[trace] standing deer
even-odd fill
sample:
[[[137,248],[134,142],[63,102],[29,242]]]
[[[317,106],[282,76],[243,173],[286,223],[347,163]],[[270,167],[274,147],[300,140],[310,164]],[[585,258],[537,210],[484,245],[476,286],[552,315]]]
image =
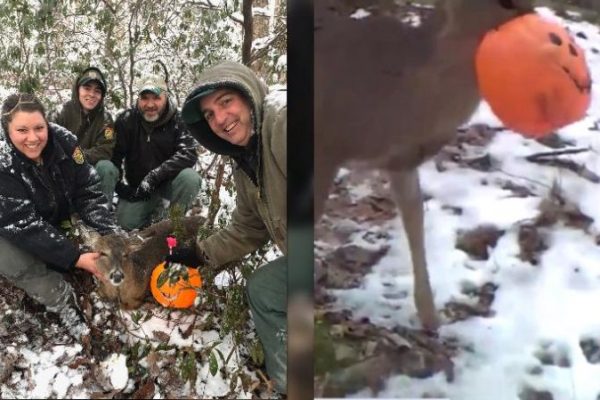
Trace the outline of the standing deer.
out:
[[[107,299],[118,301],[123,309],[134,309],[140,306],[149,291],[149,285],[151,274],[155,266],[163,261],[168,253],[166,239],[173,231],[173,224],[169,219],[152,225],[142,230],[138,233],[127,234],[119,232],[101,236],[97,233],[82,226],[78,226],[86,246],[101,254],[97,264],[99,269],[108,280],[99,282],[99,294]],[[184,235],[178,241],[195,240],[199,228],[203,221],[203,217],[195,216],[182,219]]]
[[[315,1],[314,54],[314,111],[315,115],[314,162],[315,222],[320,217],[333,180],[340,166],[349,160],[362,161],[371,167],[389,172],[394,199],[401,213],[410,249],[414,275],[414,299],[419,319],[425,329],[436,330],[439,325],[428,275],[424,240],[422,196],[416,167],[452,139],[457,127],[469,117],[480,101],[474,67],[476,49],[485,32],[519,15],[532,11],[531,0],[440,0],[431,14],[419,27],[411,28],[392,16],[384,15],[355,19],[342,15],[335,0]]]

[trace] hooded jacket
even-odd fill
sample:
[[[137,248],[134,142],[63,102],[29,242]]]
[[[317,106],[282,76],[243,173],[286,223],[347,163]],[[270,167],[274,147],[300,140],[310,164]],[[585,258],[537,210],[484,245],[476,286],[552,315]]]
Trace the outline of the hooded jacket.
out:
[[[254,134],[248,147],[234,145],[220,138],[212,131],[204,118],[188,125],[193,136],[205,147],[211,151],[223,155],[230,156],[234,164],[233,176],[237,194],[236,205],[230,225],[196,244],[198,249],[207,255],[211,264],[218,266],[230,261],[238,259],[259,248],[271,239],[283,253],[287,255],[287,218],[286,207],[287,169],[287,140],[286,129],[287,107],[285,99],[285,91],[267,94],[267,87],[251,70],[244,65],[232,62],[224,62],[203,72],[198,83],[186,99],[187,106],[197,107],[195,96],[210,89],[229,88],[236,89],[250,102],[253,116]],[[243,165],[249,162],[255,162],[256,180],[252,177],[254,168]],[[243,154],[250,151],[256,154]]]
[[[198,144],[190,134],[183,122],[173,101],[168,97],[167,107],[160,119],[154,123],[146,123],[141,112],[137,106],[125,111],[118,116],[115,125],[117,138],[112,160],[113,164],[119,169],[121,178],[123,175],[122,164],[125,159],[125,169],[124,173],[128,183],[132,188],[136,188],[148,173],[152,170],[155,175],[155,181],[158,186],[163,182],[173,179],[184,169],[193,167],[197,160],[196,148]]]
[[[98,105],[88,113],[85,113],[79,100],[79,87],[78,83],[82,76],[88,71],[93,70],[97,72],[105,87],[106,83],[105,79],[101,72],[97,68],[91,67],[83,71],[75,80],[72,87],[72,96],[70,100],[64,104],[60,112],[56,116],[52,117],[53,122],[63,126],[76,135],[79,144],[88,162],[94,165],[101,160],[110,160],[115,142],[113,120],[111,115],[105,111],[104,104],[104,94]]]
[[[48,131],[48,141],[42,153],[43,164],[38,165],[16,149],[4,131],[0,128],[0,236],[22,249],[39,258],[48,264],[63,270],[73,269],[80,254],[77,246],[66,237],[60,226],[62,221],[69,218],[71,214],[77,212],[85,223],[102,234],[110,233],[116,229],[113,218],[108,210],[106,198],[100,190],[99,177],[93,167],[86,162],[82,153],[77,144],[77,138],[63,127],[50,123]]]

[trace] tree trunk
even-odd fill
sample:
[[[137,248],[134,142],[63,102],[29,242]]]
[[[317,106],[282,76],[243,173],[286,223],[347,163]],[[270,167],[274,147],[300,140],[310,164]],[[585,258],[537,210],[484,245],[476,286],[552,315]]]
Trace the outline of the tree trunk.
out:
[[[253,0],[243,0],[242,12],[243,16],[243,33],[242,56],[242,63],[245,65],[249,65],[251,58],[252,43],[254,38],[253,31],[253,17],[252,12]]]

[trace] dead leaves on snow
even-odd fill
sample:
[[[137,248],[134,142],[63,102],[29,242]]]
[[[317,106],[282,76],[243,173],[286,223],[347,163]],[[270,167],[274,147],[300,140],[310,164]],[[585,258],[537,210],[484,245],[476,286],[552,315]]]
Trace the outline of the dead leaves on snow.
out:
[[[326,354],[326,357],[320,357],[315,360],[315,397],[341,397],[368,386],[375,396],[383,387],[385,381],[392,375],[401,374],[418,378],[425,378],[442,371],[448,381],[452,381],[454,377],[453,365],[451,359],[452,349],[437,339],[428,336],[424,332],[398,327],[391,329],[374,326],[365,321],[353,321],[346,314],[326,313],[316,316],[315,335],[315,354]]]
[[[487,260],[489,257],[489,250],[495,247],[498,240],[505,232],[492,225],[482,225],[470,230],[465,230],[457,232],[457,237],[455,247],[467,253],[473,258],[477,260]]]
[[[432,338],[421,332],[398,327],[394,331],[375,326],[367,319],[358,322],[352,319],[349,311],[332,312],[328,306],[336,301],[327,290],[353,288],[361,284],[363,278],[389,251],[389,236],[380,235],[390,229],[390,224],[397,212],[389,192],[389,185],[384,175],[356,167],[351,173],[342,175],[336,179],[332,197],[328,200],[325,218],[315,226],[316,247],[315,268],[315,306],[317,317],[315,332],[315,384],[315,396],[341,396],[368,387],[376,394],[389,376],[400,374],[417,377],[425,377],[437,371],[444,371],[448,379],[452,379],[452,356],[456,351],[468,349]],[[540,264],[540,259],[550,245],[550,228],[558,223],[589,233],[593,220],[569,203],[556,185],[540,203],[538,215],[503,229],[486,224],[457,232],[455,246],[476,261],[488,261],[501,239],[506,237],[517,242],[518,252],[513,256],[533,267]],[[484,150],[501,128],[491,128],[484,125],[475,125],[465,129],[435,157],[435,165],[440,172],[453,168],[467,168],[485,172],[498,171],[496,161]],[[466,300],[449,302],[440,310],[449,323],[474,317],[493,317],[493,303],[498,286],[491,281],[482,285],[465,284],[462,291]],[[539,186],[535,182],[490,174],[485,174],[481,179],[481,185],[493,185],[506,191],[507,196],[521,198],[539,196]],[[566,169],[564,162],[554,160],[573,151],[572,150],[534,154],[528,161]],[[600,363],[600,341],[582,341],[582,349],[591,360]],[[545,352],[540,349],[535,356],[541,360],[561,366],[569,361],[562,354]],[[557,150],[572,145],[555,134],[538,142]],[[523,386],[520,399],[544,399],[547,394]],[[460,207],[446,203],[441,209],[458,216],[465,211]],[[594,175],[579,167],[570,169],[585,179],[596,182]],[[358,235],[373,246],[355,241]],[[374,239],[372,243],[367,240],[367,233]]]
[[[474,316],[485,317],[491,317],[495,314],[492,309],[492,305],[498,286],[493,283],[487,283],[469,293],[462,292],[477,300],[469,303],[454,301],[450,301],[444,305],[444,307],[441,312],[447,319],[450,323],[467,319]]]
[[[332,289],[347,289],[359,286],[362,279],[379,261],[389,250],[389,245],[374,249],[369,249],[352,244],[339,248],[328,254],[322,262],[324,264],[321,270],[321,276],[317,284],[325,286]]]

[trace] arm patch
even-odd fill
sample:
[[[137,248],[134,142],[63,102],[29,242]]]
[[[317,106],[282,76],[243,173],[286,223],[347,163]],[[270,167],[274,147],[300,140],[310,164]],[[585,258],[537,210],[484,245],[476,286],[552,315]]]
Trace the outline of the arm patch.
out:
[[[114,130],[112,127],[108,126],[106,126],[104,130],[104,136],[106,140],[111,141],[114,139]]]
[[[78,164],[83,164],[85,160],[84,157],[83,153],[80,148],[79,146],[76,146],[73,152],[72,157],[74,161]]]

